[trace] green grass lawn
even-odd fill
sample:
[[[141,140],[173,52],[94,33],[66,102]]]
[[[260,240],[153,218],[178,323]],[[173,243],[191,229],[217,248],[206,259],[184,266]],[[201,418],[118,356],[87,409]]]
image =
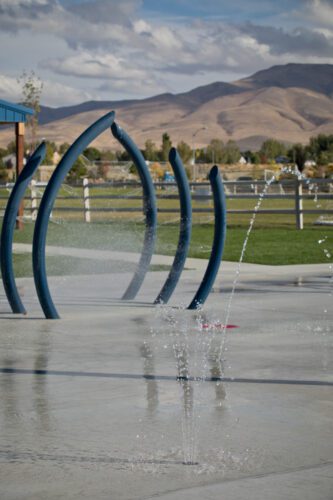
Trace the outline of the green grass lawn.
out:
[[[258,211],[244,257],[244,262],[273,265],[319,263],[332,263],[333,245],[333,226],[317,226],[313,224],[319,215],[304,215],[305,229],[299,231],[295,229],[295,216],[291,214],[282,215],[270,214],[262,214]],[[82,188],[77,188],[61,189],[60,196],[73,195],[77,196],[76,200],[57,199],[52,220],[49,224],[47,244],[95,249],[105,249],[136,252],[141,251],[144,231],[143,217],[142,213],[92,213],[92,224],[83,223],[83,212],[68,212],[58,211],[56,207],[70,206],[74,208],[82,208]],[[208,258],[211,250],[213,234],[213,212],[209,214],[193,214],[193,229],[189,257]],[[250,220],[252,214],[228,214],[228,226],[226,242],[223,259],[238,262]],[[159,213],[158,217],[159,221],[155,253],[174,255],[178,239],[179,223],[179,213],[170,214]],[[86,262],[75,260],[76,264],[69,258],[49,257],[48,262],[48,273],[53,274],[65,274],[69,272],[80,272],[82,268],[91,269],[95,272],[107,272],[112,270],[114,263],[99,263],[95,265],[87,259],[78,259]],[[96,199],[91,201],[92,207],[141,207],[141,200]],[[256,199],[227,199],[227,209],[253,209],[256,203]],[[97,195],[123,194],[141,195],[141,188],[94,189]],[[23,230],[15,232],[15,242],[31,243],[33,234],[33,224],[27,221]],[[18,275],[30,274],[31,265],[30,256],[16,255],[15,260]],[[294,200],[264,199],[260,208],[293,208]],[[165,200],[158,200],[158,208],[179,208],[178,200]],[[193,201],[193,207],[212,209],[212,202]],[[313,200],[304,200],[304,208],[315,209],[316,205]],[[333,201],[321,201],[322,206],[331,206]],[[164,191],[158,194],[173,194]],[[125,266],[123,270],[131,270]],[[319,240],[325,240],[321,245]],[[0,193],[5,196],[5,191]]]
[[[316,263],[327,263],[331,260],[326,252],[333,254],[333,228],[326,226],[311,226],[299,231],[290,226],[280,227],[254,227],[250,235],[244,258],[244,262],[274,265]],[[65,222],[61,224],[50,223],[48,233],[47,244],[82,248],[119,250],[124,251],[141,251],[144,229],[143,223],[136,224],[128,222],[123,223],[115,222],[107,224],[103,223],[95,223]],[[206,258],[210,255],[214,228],[213,224],[193,224],[189,257]],[[239,261],[248,226],[228,226],[224,256],[224,260]],[[174,255],[178,238],[179,225],[173,224],[160,224],[157,233],[156,253],[167,255]],[[33,224],[27,223],[22,231],[15,231],[15,242],[32,242]],[[323,243],[317,243],[325,239]]]

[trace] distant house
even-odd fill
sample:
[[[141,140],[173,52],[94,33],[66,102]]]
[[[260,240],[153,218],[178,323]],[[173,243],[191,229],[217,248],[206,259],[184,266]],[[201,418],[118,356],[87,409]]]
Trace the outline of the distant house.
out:
[[[52,161],[53,165],[54,165],[58,164],[61,158],[61,156],[56,150],[53,154]]]
[[[247,163],[247,161],[245,157],[243,156],[241,156],[238,162],[238,163],[242,165],[246,165]]]
[[[304,163],[304,167],[312,167],[316,166],[316,162],[313,160],[308,160]]]

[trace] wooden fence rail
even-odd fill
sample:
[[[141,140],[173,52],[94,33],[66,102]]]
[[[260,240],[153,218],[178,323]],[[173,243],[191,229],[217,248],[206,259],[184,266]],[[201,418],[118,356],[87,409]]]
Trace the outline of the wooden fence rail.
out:
[[[226,199],[258,199],[263,192],[265,199],[294,200],[294,208],[281,208],[259,209],[256,213],[265,214],[290,214],[295,216],[296,229],[304,229],[304,214],[333,215],[333,179],[295,179],[276,182],[269,185],[278,189],[278,193],[265,192],[268,182],[259,180],[225,181]],[[143,212],[141,207],[93,207],[93,200],[142,200],[142,194],[94,194],[97,190],[111,188],[122,188],[131,187],[135,189],[140,189],[142,184],[134,182],[112,182],[94,183],[85,178],[82,184],[78,184],[69,188],[70,193],[74,190],[82,189],[82,195],[74,195],[58,196],[57,200],[69,200],[68,206],[59,206],[54,209],[63,212],[82,212],[86,223],[91,222],[91,214],[98,212]],[[42,196],[41,188],[45,188],[45,183],[37,183],[32,180],[30,188],[30,196],[25,198],[31,202],[30,206],[25,209],[31,212],[31,217],[34,221],[37,215],[39,202]],[[155,187],[158,200],[178,200],[176,184],[171,182],[155,182]],[[208,182],[199,182],[197,183],[190,183],[193,200],[209,203],[211,199],[210,186]],[[253,214],[254,209],[236,209],[228,208],[228,214]],[[212,213],[212,206],[192,208],[194,213]],[[7,195],[0,194],[0,200],[7,200],[12,184],[0,186],[0,193],[6,188]],[[310,209],[303,209],[303,200],[312,200],[316,201],[316,208]],[[179,208],[159,208],[158,213],[179,213]],[[317,205],[320,200],[332,200],[331,208],[325,208]],[[80,201],[81,206],[69,205],[72,200]],[[165,192],[171,190],[175,192]]]

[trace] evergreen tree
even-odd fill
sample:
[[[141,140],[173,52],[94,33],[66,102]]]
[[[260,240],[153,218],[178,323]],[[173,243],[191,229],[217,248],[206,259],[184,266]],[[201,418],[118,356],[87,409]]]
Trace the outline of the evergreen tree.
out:
[[[101,153],[97,148],[93,147],[89,147],[85,149],[83,153],[84,155],[88,160],[92,162],[95,161],[99,161],[101,158]]]
[[[72,167],[68,174],[66,178],[67,182],[74,183],[78,182],[81,179],[87,175],[87,169],[85,164],[82,158],[79,156]]]
[[[144,151],[143,153],[146,160],[150,161],[154,161],[158,160],[158,152],[155,144],[152,140],[148,139],[147,141],[146,139]]]
[[[269,161],[274,161],[276,157],[286,155],[286,148],[284,144],[280,142],[275,139],[266,139],[268,140],[264,141],[259,152],[264,162]]]
[[[170,137],[168,133],[164,133],[162,136],[162,145],[160,155],[162,161],[168,161],[169,152],[172,146],[172,143]]]
[[[295,144],[289,149],[288,154],[289,159],[296,164],[299,171],[302,172],[304,168],[305,163],[307,159],[307,149],[302,144],[298,143],[299,144]]]
[[[177,144],[177,150],[181,158],[183,163],[187,163],[191,160],[192,156],[192,150],[191,148],[186,142],[182,141],[181,142]]]
[[[42,162],[42,165],[52,165],[53,163],[53,156],[56,150],[56,146],[54,142],[52,142],[46,141],[46,153],[44,158]]]
[[[224,147],[222,157],[222,162],[226,164],[233,164],[238,162],[241,156],[240,151],[236,143],[235,142],[230,140],[227,143]]]
[[[214,163],[221,163],[223,162],[223,158],[224,144],[222,140],[218,139],[212,139],[209,144],[206,151],[208,161]]]

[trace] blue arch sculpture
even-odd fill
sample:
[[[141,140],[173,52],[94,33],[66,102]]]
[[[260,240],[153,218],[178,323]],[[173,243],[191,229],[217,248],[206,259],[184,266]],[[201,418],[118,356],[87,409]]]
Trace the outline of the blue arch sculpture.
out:
[[[210,292],[216,278],[221,262],[225,242],[226,230],[226,203],[224,189],[218,168],[216,165],[210,170],[209,177],[213,194],[215,223],[213,245],[209,261],[202,281],[197,291],[188,308],[189,309],[198,309],[204,304]]]
[[[18,177],[10,195],[5,211],[2,225],[0,245],[0,256],[2,280],[7,298],[13,313],[27,314],[18,292],[15,280],[13,265],[13,258],[12,254],[13,246],[13,238],[16,219],[20,204],[24,196],[25,191],[36,170],[44,158],[46,151],[46,147],[43,141],[33,153]]]
[[[155,245],[157,222],[157,210],[154,186],[146,163],[140,151],[130,137],[114,121],[115,112],[110,112],[98,120],[85,130],[70,147],[56,168],[45,190],[38,212],[33,239],[33,274],[38,297],[46,318],[51,319],[60,318],[53,302],[48,285],[45,261],[46,241],[49,217],[61,185],[76,159],[89,144],[96,137],[110,127],[113,135],[124,147],[130,155],[137,168],[143,189],[143,210],[146,217],[146,227],[143,248],[135,274],[122,299],[130,300],[135,297],[142,284],[150,264]],[[22,313],[26,312],[18,293],[13,272],[12,253],[13,234],[18,208],[28,184],[45,155],[45,145],[43,142],[33,154],[17,180],[8,201],[4,217],[0,240],[0,263],[5,291],[13,313]],[[178,242],[175,257],[168,276],[154,303],[167,303],[179,281],[189,249],[192,225],[192,214],[190,189],[183,165],[176,149],[172,148],[169,154],[169,160],[173,169],[179,190],[181,218]],[[215,223],[213,245],[208,265],[201,283],[188,309],[198,309],[204,304],[211,290],[220,266],[224,247],[226,231],[226,206],[223,185],[217,166],[213,166],[209,174],[209,178],[213,194]]]
[[[184,267],[190,243],[192,223],[192,210],[190,189],[185,170],[180,157],[176,149],[172,148],[169,153],[169,160],[174,173],[178,188],[180,200],[180,210],[181,214],[180,221],[180,230],[177,248],[174,260],[168,276],[160,292],[154,302],[156,304],[167,303],[171,296],[178,282]]]
[[[147,165],[143,156],[133,141],[123,129],[115,122],[111,125],[111,130],[114,136],[124,147],[131,157],[137,168],[143,189],[143,201],[144,203],[143,210],[146,217],[146,227],[142,252],[134,275],[130,283],[122,297],[122,300],[131,300],[135,298],[142,284],[148,270],[154,250],[156,238],[157,220],[157,210],[155,192],[153,183]]]
[[[48,285],[46,270],[45,253],[46,241],[49,217],[61,185],[76,159],[90,143],[99,135],[112,125],[115,115],[114,111],[105,115],[95,122],[83,132],[69,148],[57,166],[45,190],[38,212],[33,239],[33,271],[35,284],[38,297],[46,319],[58,319],[59,317],[57,310],[53,302]]]

